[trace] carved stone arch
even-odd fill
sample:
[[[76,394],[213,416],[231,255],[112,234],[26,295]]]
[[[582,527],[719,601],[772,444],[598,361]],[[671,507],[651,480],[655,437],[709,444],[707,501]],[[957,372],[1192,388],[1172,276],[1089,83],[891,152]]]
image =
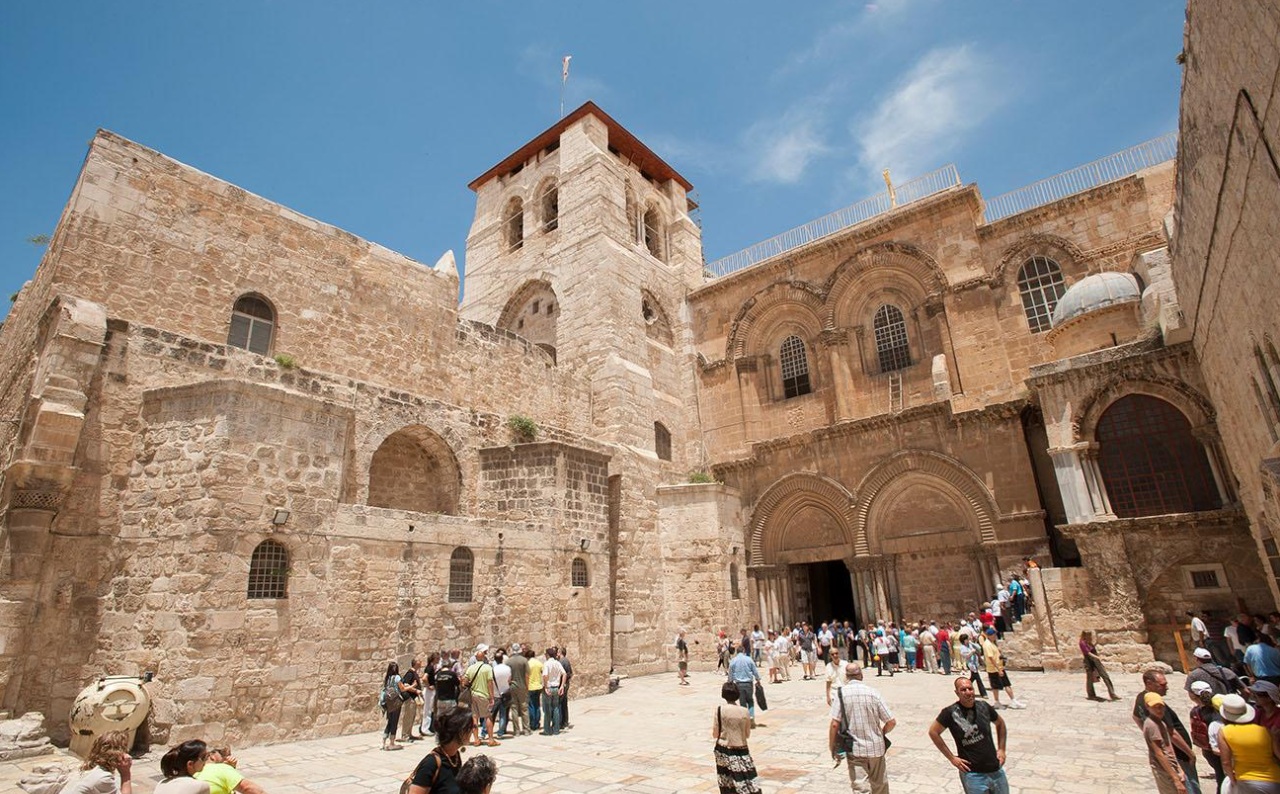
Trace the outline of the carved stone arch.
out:
[[[876,271],[896,271],[917,284],[923,300],[946,292],[948,285],[946,275],[936,260],[917,246],[902,241],[890,241],[863,248],[836,268],[823,286],[822,293],[826,297],[823,315],[824,327],[836,328],[840,308],[852,294],[855,283],[864,281],[863,276]]]
[[[992,284],[998,286],[1004,284],[1007,277],[1015,281],[1018,271],[1026,261],[1035,256],[1043,256],[1056,261],[1064,274],[1077,270],[1086,264],[1086,257],[1083,251],[1074,243],[1063,237],[1047,233],[1035,233],[1021,237],[1006,249],[992,273]]]
[[[645,324],[647,337],[667,346],[672,347],[674,343],[674,335],[670,317],[663,304],[651,291],[642,288],[640,310],[641,318]]]
[[[1139,380],[1131,379],[1122,374],[1114,376],[1080,402],[1080,409],[1072,421],[1073,441],[1095,441],[1098,422],[1107,409],[1118,400],[1127,396],[1138,394],[1154,397],[1169,403],[1179,410],[1188,420],[1193,429],[1213,424],[1216,420],[1216,411],[1207,398],[1184,382],[1174,378],[1163,376],[1146,376]]]
[[[974,517],[977,539],[983,542],[992,542],[996,539],[994,526],[999,513],[994,497],[981,479],[971,469],[949,456],[922,450],[907,450],[892,455],[870,471],[858,486],[854,516],[854,524],[856,536],[855,551],[858,555],[870,554],[872,545],[868,532],[868,517],[878,496],[899,477],[910,475],[922,476],[941,483],[964,501]]]
[[[744,302],[731,325],[726,348],[726,357],[731,360],[741,358],[758,352],[758,346],[771,330],[771,326],[789,315],[807,327],[812,326],[814,339],[824,328],[822,320],[823,293],[814,285],[800,281],[784,281],[772,284],[760,290]]]
[[[517,290],[507,302],[499,316],[496,327],[517,334],[547,352],[553,363],[556,359],[556,349],[558,342],[558,319],[560,315],[560,299],[548,277],[528,280]]]
[[[794,473],[783,477],[773,483],[757,501],[752,511],[749,542],[750,562],[752,566],[771,564],[776,556],[788,520],[803,508],[816,507],[835,519],[845,537],[845,542],[852,545],[854,539],[853,522],[853,497],[846,488],[834,480],[816,474]]]
[[[425,425],[411,424],[399,427],[382,439],[369,455],[367,466],[368,486],[366,501],[370,506],[429,513],[458,514],[461,501],[462,483],[461,469],[453,446],[440,434]]]

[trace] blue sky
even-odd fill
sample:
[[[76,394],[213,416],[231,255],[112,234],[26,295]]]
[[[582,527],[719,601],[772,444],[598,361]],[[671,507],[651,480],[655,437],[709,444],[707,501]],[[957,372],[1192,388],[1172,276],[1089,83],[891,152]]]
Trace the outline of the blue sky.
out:
[[[557,120],[562,55],[573,54],[565,108],[593,99],[696,185],[707,260],[717,258],[883,189],[882,167],[900,182],[952,161],[990,197],[1176,129],[1184,4],[1170,0],[1035,2],[1028,0],[882,0],[851,2],[735,2],[553,3],[231,0],[222,3],[9,1],[0,5],[0,303],[32,275],[42,251],[27,238],[52,232],[96,128],[107,128],[242,187],[429,264],[450,248],[462,257],[474,204],[465,184]]]

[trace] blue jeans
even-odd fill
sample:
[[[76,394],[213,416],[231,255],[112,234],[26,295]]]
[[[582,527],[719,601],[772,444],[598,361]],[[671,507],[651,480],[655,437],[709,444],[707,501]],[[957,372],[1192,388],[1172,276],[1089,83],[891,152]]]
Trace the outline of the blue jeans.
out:
[[[951,676],[951,654],[949,641],[941,644],[939,651],[940,663],[945,675]]]
[[[748,708],[749,717],[754,718],[754,681],[742,682],[735,682],[740,694],[738,705]]]
[[[538,689],[529,691],[528,710],[529,728],[534,731],[539,730],[541,723],[541,700],[542,690]]]
[[[548,735],[558,735],[561,725],[560,714],[560,696],[558,688],[554,690],[544,688],[542,696],[542,705],[544,720],[544,727],[543,734]]]
[[[960,773],[960,778],[964,794],[1009,794],[1009,787],[1005,771],[1001,769],[993,773],[967,772]]]
[[[1180,759],[1179,764],[1185,775],[1185,783],[1188,794],[1201,794],[1201,791],[1197,771],[1195,767],[1194,759],[1184,761]]]

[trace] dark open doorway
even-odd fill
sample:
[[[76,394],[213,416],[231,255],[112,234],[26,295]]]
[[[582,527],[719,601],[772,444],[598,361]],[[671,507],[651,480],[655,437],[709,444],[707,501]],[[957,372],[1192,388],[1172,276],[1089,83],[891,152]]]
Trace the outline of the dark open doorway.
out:
[[[835,560],[805,565],[808,570],[812,622],[819,624],[833,620],[850,621],[851,625],[857,625],[858,619],[849,571],[843,561]]]

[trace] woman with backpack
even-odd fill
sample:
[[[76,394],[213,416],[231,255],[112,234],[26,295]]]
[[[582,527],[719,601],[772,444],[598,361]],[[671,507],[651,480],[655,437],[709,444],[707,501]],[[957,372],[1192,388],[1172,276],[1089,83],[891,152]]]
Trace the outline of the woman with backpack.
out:
[[[404,747],[396,742],[397,728],[403,701],[401,694],[406,688],[399,673],[398,662],[392,661],[387,666],[380,698],[380,703],[387,718],[381,750],[400,750]]]

